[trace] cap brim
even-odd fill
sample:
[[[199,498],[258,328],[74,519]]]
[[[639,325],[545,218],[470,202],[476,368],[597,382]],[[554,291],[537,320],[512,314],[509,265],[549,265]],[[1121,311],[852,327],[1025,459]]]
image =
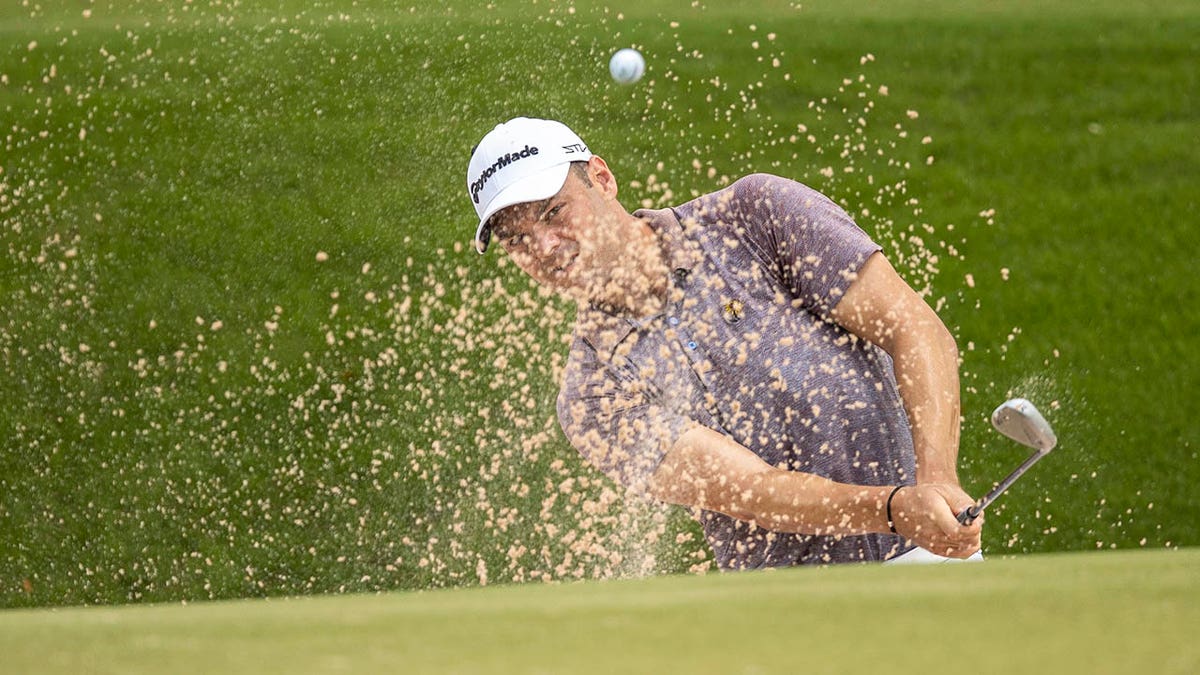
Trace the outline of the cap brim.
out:
[[[475,247],[478,253],[482,254],[486,252],[491,236],[489,221],[498,211],[513,205],[548,199],[558,193],[563,187],[570,169],[570,163],[566,162],[548,168],[527,177],[509,186],[495,195],[482,213],[475,237]]]

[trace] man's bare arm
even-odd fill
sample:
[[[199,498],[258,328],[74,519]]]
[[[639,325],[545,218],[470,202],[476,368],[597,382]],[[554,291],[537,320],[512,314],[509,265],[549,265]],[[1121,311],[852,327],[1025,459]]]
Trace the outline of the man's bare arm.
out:
[[[957,346],[953,337],[930,306],[905,283],[882,254],[877,252],[868,259],[859,272],[857,278],[832,312],[833,318],[848,331],[881,347],[892,357],[896,378],[912,430],[917,463],[917,479],[919,483],[938,483],[959,484],[956,467],[959,443],[960,405]]]
[[[813,474],[783,470],[769,465],[748,449],[714,430],[696,425],[678,440],[650,479],[648,490],[653,497],[670,503],[716,511],[773,531],[831,535],[844,535],[889,532],[885,505],[894,486],[866,486],[838,483]],[[957,493],[953,485],[924,485],[903,488],[893,499],[893,517],[899,533],[937,554],[967,557],[979,549],[981,520],[962,528],[955,519],[950,501]]]

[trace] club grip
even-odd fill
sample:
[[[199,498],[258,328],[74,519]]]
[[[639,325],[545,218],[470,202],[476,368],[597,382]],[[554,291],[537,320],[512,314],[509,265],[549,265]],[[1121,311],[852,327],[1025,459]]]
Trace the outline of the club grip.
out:
[[[958,522],[963,525],[968,525],[972,523],[974,519],[978,517],[982,509],[977,505],[972,505],[960,513],[957,517]]]

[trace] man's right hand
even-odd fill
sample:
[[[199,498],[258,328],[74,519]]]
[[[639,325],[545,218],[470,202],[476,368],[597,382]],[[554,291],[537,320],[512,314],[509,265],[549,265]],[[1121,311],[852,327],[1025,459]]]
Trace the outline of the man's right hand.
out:
[[[957,514],[973,504],[959,486],[948,484],[923,484],[912,486],[905,486],[894,496],[892,504],[893,523],[897,532],[914,543],[936,554],[956,558],[966,558],[980,550],[983,516],[978,517],[969,525],[961,525],[956,518]]]

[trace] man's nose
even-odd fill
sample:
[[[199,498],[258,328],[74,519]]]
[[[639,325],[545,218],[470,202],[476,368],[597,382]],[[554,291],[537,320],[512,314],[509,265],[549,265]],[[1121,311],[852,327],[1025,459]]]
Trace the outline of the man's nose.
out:
[[[555,228],[545,225],[540,225],[534,228],[533,237],[534,250],[538,256],[543,257],[553,254],[561,243],[561,238]]]

